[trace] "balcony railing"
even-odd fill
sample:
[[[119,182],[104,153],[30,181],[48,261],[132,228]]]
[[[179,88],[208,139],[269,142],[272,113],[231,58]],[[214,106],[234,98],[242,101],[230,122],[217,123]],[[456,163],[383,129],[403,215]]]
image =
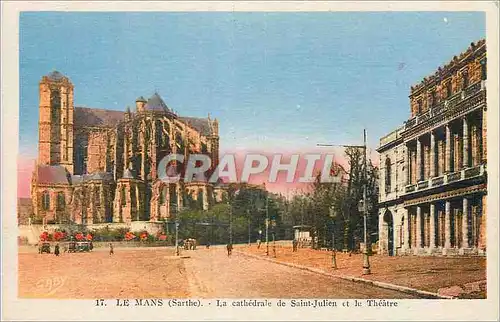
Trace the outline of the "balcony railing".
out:
[[[481,174],[481,166],[475,166],[477,167],[470,168],[465,170],[465,179],[467,179],[478,176]]]
[[[422,181],[418,182],[418,189],[424,189],[428,187],[429,185],[429,181],[425,180],[427,181]]]
[[[458,107],[464,109],[468,109],[471,105],[475,105],[480,103],[484,98],[479,96],[472,100],[467,101],[464,105],[460,104],[472,96],[485,89],[484,81],[474,83],[461,92],[455,94],[443,102],[439,103],[424,113],[416,116],[408,120],[405,124],[405,131],[415,126],[424,122],[429,119],[442,113],[447,110],[452,110]]]
[[[409,185],[405,187],[405,192],[408,193],[412,192],[416,190],[416,185],[414,184],[410,185]]]
[[[465,89],[464,92],[465,97],[467,97],[471,96],[480,91],[482,86],[481,82],[478,82],[474,84]]]
[[[462,172],[455,172],[447,175],[447,181],[448,183],[460,180],[462,177]]]
[[[441,185],[444,183],[444,176],[442,176],[438,177],[432,178],[432,185],[433,187]]]
[[[474,167],[469,168],[459,171],[432,178],[428,180],[421,181],[416,184],[407,185],[405,188],[405,193],[411,193],[445,185],[455,182],[459,181],[473,178],[480,177],[484,175],[486,171],[486,165],[482,164]]]

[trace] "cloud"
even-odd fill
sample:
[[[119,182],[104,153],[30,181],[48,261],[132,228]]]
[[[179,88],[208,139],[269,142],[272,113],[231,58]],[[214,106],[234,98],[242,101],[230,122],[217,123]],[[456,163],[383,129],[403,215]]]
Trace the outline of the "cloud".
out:
[[[32,173],[34,168],[34,164],[36,157],[27,155],[19,155],[17,159],[17,190],[18,198],[30,198],[30,188]]]

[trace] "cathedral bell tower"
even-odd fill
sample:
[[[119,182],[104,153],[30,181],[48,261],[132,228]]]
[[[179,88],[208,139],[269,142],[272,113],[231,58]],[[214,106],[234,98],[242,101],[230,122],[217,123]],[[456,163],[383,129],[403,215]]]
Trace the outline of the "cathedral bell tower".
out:
[[[53,71],[48,76],[43,76],[39,84],[39,144],[38,148],[39,152],[38,160],[39,164],[48,165],[61,165],[65,167],[70,174],[73,174],[73,116],[74,111],[73,98],[73,85],[69,79],[57,71]]]

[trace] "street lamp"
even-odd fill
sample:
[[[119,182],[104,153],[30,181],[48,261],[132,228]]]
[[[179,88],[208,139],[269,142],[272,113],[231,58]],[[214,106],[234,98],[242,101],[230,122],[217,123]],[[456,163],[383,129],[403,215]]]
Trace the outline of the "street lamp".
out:
[[[175,244],[176,250],[175,254],[177,255],[175,256],[179,256],[179,250],[178,235],[178,231],[179,223],[177,217],[175,220],[176,237]]]
[[[172,208],[175,218],[175,255],[178,256],[179,256],[179,248],[178,235],[178,231],[179,223],[177,214],[178,214],[177,208],[178,206],[176,201],[175,200],[172,204],[173,210]],[[168,228],[168,223],[167,226]]]
[[[233,242],[232,225],[232,219],[233,213],[231,200],[228,200],[229,210],[229,243],[231,246]],[[234,196],[235,197],[239,194],[240,190],[239,189],[235,191]]]
[[[363,275],[367,275],[371,274],[369,259],[368,253],[367,236],[367,219],[368,211],[369,213],[371,207],[368,203],[366,196],[366,183],[363,189],[363,199],[359,201],[358,208],[358,209],[362,214],[363,212],[364,226],[364,238],[363,261]]]
[[[337,217],[337,213],[335,207],[332,205],[331,204],[330,211],[331,224],[332,234],[332,267],[333,269],[337,269],[336,258],[335,239],[335,227],[334,222],[335,224],[335,218]]]
[[[250,213],[250,209],[247,209],[248,225],[248,244],[250,247],[251,243],[251,224]]]
[[[369,210],[370,205],[368,205],[366,194],[367,186],[367,153],[366,132],[365,128],[363,132],[364,144],[362,145],[345,145],[323,144],[317,144],[317,146],[326,147],[331,147],[336,146],[363,149],[364,157],[363,161],[364,163],[364,171],[363,175],[364,179],[363,188],[363,199],[359,202],[358,206],[358,210],[364,215],[364,243],[365,245],[363,253],[364,260],[363,261],[363,275],[371,274],[369,260],[368,256],[367,241],[367,218]]]
[[[276,230],[276,220],[272,220],[271,222],[272,228],[273,247],[273,257],[276,258],[276,242],[275,238]]]
[[[266,232],[265,230],[266,238],[266,256],[269,256],[269,235],[268,237],[269,229],[269,214],[268,203],[269,197],[267,193],[266,198],[266,203],[265,207],[266,213],[266,228],[265,226]]]
[[[232,245],[232,206],[230,202],[228,200],[229,210],[229,244]]]

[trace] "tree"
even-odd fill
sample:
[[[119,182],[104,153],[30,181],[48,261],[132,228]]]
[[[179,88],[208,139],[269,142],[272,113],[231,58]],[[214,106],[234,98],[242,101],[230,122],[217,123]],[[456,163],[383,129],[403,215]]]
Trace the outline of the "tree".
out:
[[[331,171],[341,175],[341,183],[324,183],[320,182],[321,173],[317,174],[316,179],[312,184],[312,193],[296,196],[291,200],[288,208],[292,219],[295,224],[310,225],[313,242],[317,237],[322,246],[331,245],[332,233],[343,237],[335,240],[336,246],[348,250],[359,249],[359,243],[363,240],[364,232],[364,225],[363,216],[358,209],[359,202],[363,197],[363,190],[366,182],[367,199],[372,206],[371,212],[367,219],[367,234],[375,240],[378,229],[378,216],[376,216],[376,206],[378,199],[378,188],[377,184],[378,170],[372,163],[370,159],[366,161],[366,177],[363,149],[353,147],[349,147],[344,151],[349,165],[345,168],[338,164],[333,164]],[[317,248],[320,245],[312,245]]]

